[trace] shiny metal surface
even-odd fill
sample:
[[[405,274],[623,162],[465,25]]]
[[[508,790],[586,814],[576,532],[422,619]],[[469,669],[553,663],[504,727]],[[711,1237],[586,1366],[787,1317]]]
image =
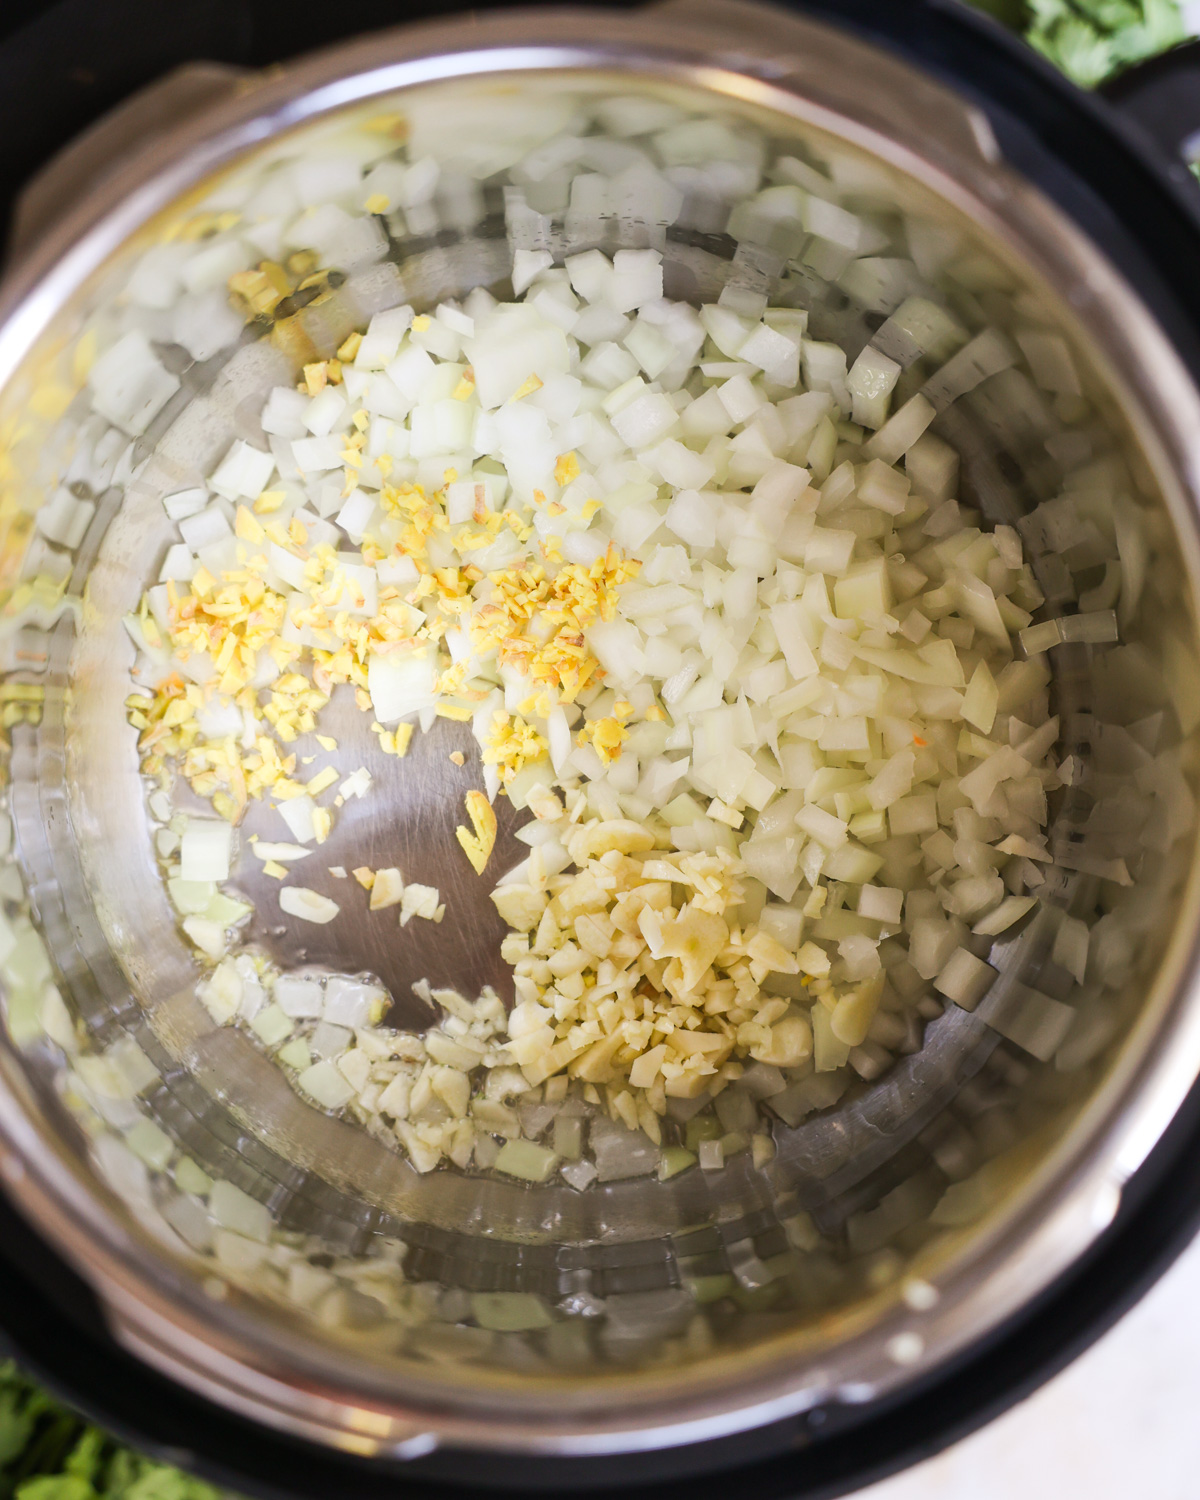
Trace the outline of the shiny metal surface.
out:
[[[924,1046],[847,1105],[778,1133],[778,1157],[760,1172],[738,1157],[715,1184],[704,1174],[597,1184],[584,1195],[443,1172],[424,1178],[378,1141],[308,1107],[242,1033],[215,1029],[192,993],[196,969],[176,933],[150,848],[134,747],[114,684],[132,657],[118,620],[135,604],[168,531],[159,499],[217,457],[201,422],[148,433],[157,448],[116,514],[114,493],[74,563],[87,597],[77,631],[64,619],[47,640],[47,706],[38,731],[13,730],[13,817],[28,887],[73,1001],[99,1041],[135,1034],[164,1076],[148,1107],[195,1158],[272,1205],[284,1226],[357,1254],[379,1236],[406,1241],[412,1279],[457,1288],[521,1287],[550,1296],[634,1297],[778,1253],[787,1241],[780,1222],[802,1209],[832,1231],[910,1181],[935,1204],[942,1110],[974,1081],[976,1102],[1017,1075],[990,1017],[1026,984],[1047,984],[1049,935],[1033,923],[996,958],[1004,977],[979,1013],[951,1009],[927,1028]],[[660,1369],[614,1359],[561,1369],[439,1362],[430,1350],[338,1343],[287,1309],[213,1280],[164,1248],[91,1173],[42,1071],[10,1050],[0,1059],[0,1129],[21,1206],[95,1284],[125,1342],[175,1378],[284,1429],[355,1451],[415,1454],[441,1441],[570,1453],[636,1449],[716,1435],[827,1401],[864,1401],[948,1357],[1031,1297],[1082,1252],[1114,1214],[1122,1184],[1150,1149],[1200,1069],[1200,998],[1196,993],[1196,879],[1190,846],[1156,895],[1175,911],[1129,1036],[1084,1088],[1043,1069],[1019,1139],[996,1158],[995,1177],[1012,1188],[985,1220],[928,1238],[918,1266],[938,1297],[917,1316],[889,1281],[813,1307],[809,1319],[749,1312],[715,1348]],[[301,62],[196,116],[121,163],[30,250],[0,293],[0,386],[68,333],[81,288],[102,300],[108,262],[160,212],[241,155],[346,108],[445,80],[606,76],[694,90],[789,132],[822,134],[862,150],[910,179],[914,200],[967,217],[990,252],[1053,303],[1136,442],[1175,531],[1181,595],[1197,597],[1200,399],[1150,315],[1095,249],[1001,161],[985,119],[939,86],[829,29],[752,6],[687,4],[627,17],[544,12],[391,33]],[[409,877],[444,886],[453,919],[400,948],[361,928],[315,929],[276,917],[274,887],[242,863],[234,879],[257,904],[258,937],[283,959],[377,973],[396,997],[398,1024],[427,1020],[410,984],[426,975],[470,989],[506,977],[495,951],[503,929],[478,882],[452,882],[455,809],[474,769],[449,762],[451,747],[475,755],[474,740],[443,722],[398,763],[380,755],[353,708],[336,730],[350,765],[363,763],[390,789],[385,801],[355,803],[328,845],[329,863],[398,863]],[[288,373],[274,349],[247,343],[224,368],[182,370],[187,400],[252,436],[262,396]],[[414,249],[403,273],[427,301],[506,274],[485,232],[461,243]],[[1008,520],[1026,500],[967,429],[958,435],[988,517]],[[691,245],[668,256],[702,290],[716,252]],[[1087,661],[1058,680],[1063,712],[1087,708]],[[894,1358],[895,1336],[920,1329],[912,1362]],[[520,817],[503,804],[501,858]],[[1179,627],[1193,629],[1181,596]]]

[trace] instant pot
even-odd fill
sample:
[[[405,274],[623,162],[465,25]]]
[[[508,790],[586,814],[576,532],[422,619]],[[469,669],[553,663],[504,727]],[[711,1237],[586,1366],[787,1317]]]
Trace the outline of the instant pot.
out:
[[[0,1055],[0,1170],[4,1183],[0,1327],[23,1363],[92,1418],[143,1448],[237,1489],[266,1495],[508,1493],[570,1488],[664,1496],[709,1485],[779,1497],[844,1494],[950,1443],[1033,1389],[1111,1325],[1186,1244],[1200,1215],[1200,894],[1185,790],[1132,882],[1076,864],[1048,887],[1047,918],[987,952],[1000,978],[978,1011],[939,1006],[920,1047],[851,1099],[785,1132],[767,1175],[731,1170],[720,1188],[614,1181],[582,1195],[434,1174],[421,1185],[382,1186],[382,1168],[307,1111],[287,1133],[250,1092],[271,1086],[182,1007],[155,1023],[155,981],[172,968],[149,919],[154,896],[121,841],[132,822],[105,675],[118,660],[117,603],[157,542],[146,511],[117,517],[80,469],[87,535],[37,542],[87,603],[34,624],[4,667],[45,694],[41,715],[11,715],[10,795],[20,884],[3,887],[14,911],[27,896],[62,991],[97,1047],[139,1047],[140,1093],[167,1137],[276,1218],[284,1248],[331,1277],[384,1247],[437,1313],[420,1339],[363,1297],[354,1329],[334,1334],[192,1259],[171,1232],[184,1197],[132,1173],[103,1127],[130,1128],[118,1110],[83,1138],[61,1107],[61,1051],[13,1025]],[[972,242],[979,307],[1032,306],[1072,341],[1149,515],[1152,619],[1126,621],[1152,675],[1165,629],[1166,705],[1115,742],[1100,703],[1114,700],[1112,668],[1085,643],[1055,648],[1056,699],[1079,779],[1059,816],[1096,829],[1160,749],[1188,768],[1200,679],[1190,668],[1200,576],[1200,190],[1185,160],[1200,135],[1200,49],[1187,46],[1114,82],[1107,101],[1083,96],[1002,31],[955,3],[814,3],[778,8],[690,1],[638,10],[478,12],[342,44],[342,37],[394,22],[381,8],[311,20],[263,5],[125,7],[116,27],[88,4],[57,4],[11,30],[0,53],[8,164],[9,270],[0,294],[0,383],[22,403],[5,482],[9,589],[25,575],[32,517],[75,408],[47,398],[40,373],[72,350],[85,306],[103,308],[123,259],[180,200],[196,204],[239,166],[365,107],[397,109],[422,89],[486,140],[486,104],[509,88],[608,87],[724,112],[783,137],[844,151],[864,195],[903,192]],[[980,506],[995,521],[1053,498],[1071,442],[1047,446],[1037,420],[1022,430],[951,424]],[[483,205],[395,247],[403,279],[432,299],[505,279],[504,238]],[[571,1334],[553,1345],[539,1323],[453,1344],[467,1293],[536,1293]],[[1053,957],[1053,911],[1102,909],[1113,937],[1086,996]],[[663,241],[702,291],[732,257],[719,225],[695,224]],[[736,1292],[683,1359],[665,1352],[683,1287]],[[1095,1040],[1067,1051],[1076,1006]],[[798,1304],[768,1292],[785,1261]],[[223,390],[215,367],[196,399]],[[22,469],[21,441],[46,460]]]

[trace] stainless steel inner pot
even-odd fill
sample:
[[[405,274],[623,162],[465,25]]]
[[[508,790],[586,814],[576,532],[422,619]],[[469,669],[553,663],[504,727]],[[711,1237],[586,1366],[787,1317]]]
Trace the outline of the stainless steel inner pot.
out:
[[[1094,1240],[1200,1070],[1195,852],[1185,780],[1195,765],[1200,398],[1139,296],[1057,208],[1005,163],[984,117],[949,91],[834,29],[754,6],[687,2],[630,15],[542,11],[382,34],[259,77],[187,72],[74,150],[27,199],[20,255],[0,293],[1,663],[13,683],[45,689],[39,711],[9,692],[11,853],[0,884],[16,945],[4,942],[8,1032],[0,1048],[0,1170],[27,1217],[91,1282],[123,1343],[175,1379],[261,1422],[360,1454],[416,1455],[442,1443],[560,1453],[615,1452],[709,1438],[825,1403],[864,1403],[946,1360],[1043,1289]],[[508,281],[514,248],[657,247],[665,252],[668,295],[711,301],[729,281],[806,305],[821,336],[862,344],[881,320],[796,247],[747,257],[724,232],[723,207],[703,185],[669,226],[612,208],[576,218],[552,193],[504,199],[526,144],[506,113],[514,100],[567,122],[599,98],[630,94],[738,123],[836,170],[862,200],[957,232],[962,316],[1004,326],[1017,309],[1068,336],[1094,413],[1020,419],[986,394],[945,411],[936,427],[963,455],[964,495],[991,523],[1015,521],[1060,492],[1066,473],[1091,457],[1118,457],[1146,548],[1141,606],[1122,618],[1121,646],[1062,645],[1051,652],[1054,704],[1076,772],[1054,806],[1056,863],[1030,922],[979,950],[1000,974],[978,1009],[933,1005],[921,1047],[796,1126],[775,1125],[776,1159],[756,1170],[743,1153],[719,1173],[534,1187],[445,1168],[423,1177],[381,1143],[304,1103],[244,1033],[215,1027],[193,993],[197,970],[161,889],[124,702],[132,651],[120,621],[154,577],[168,534],[160,497],[207,472],[234,435],[262,442],[261,402],[295,368],[258,327],[203,361],[164,335],[159,348],[180,389],[142,433],[106,431],[80,394],[89,356],[122,328],[118,292],[134,259],[198,212],[238,211],[247,184],[287,159],[328,156],[364,118],[394,111],[458,162],[458,185],[389,245],[405,298],[419,305]],[[497,921],[481,887],[452,877],[456,726],[441,723],[392,777],[351,712],[336,732],[387,789],[340,824],[329,860],[384,850],[412,876],[442,884],[451,916],[432,936],[395,948],[358,929],[313,929],[262,918],[256,936],[282,960],[373,971],[389,984],[400,1024],[424,1024],[411,982],[504,983]],[[268,1210],[270,1242],[239,1267],[215,1261],[201,1231],[182,1236],[172,1164],[150,1169],[122,1140],[147,1115],[208,1176],[233,1183]],[[126,1058],[131,1037],[154,1066],[135,1101],[86,1097],[43,996],[52,979],[83,1026],[87,1050]],[[1050,956],[1065,912],[1105,918],[1082,986]],[[318,347],[383,305],[351,274],[329,327],[305,326]],[[1152,764],[1173,767],[1174,823],[1144,838]],[[529,1294],[509,1329],[481,1328],[471,1299],[494,1292]],[[1045,538],[1039,555],[1052,617],[1071,607],[1070,577]],[[89,506],[80,537],[38,523],[61,488]],[[234,880],[266,909],[265,884],[240,867]],[[31,592],[37,575],[62,582],[61,598]],[[1105,878],[1126,857],[1132,883]],[[521,819],[502,813],[502,841]]]

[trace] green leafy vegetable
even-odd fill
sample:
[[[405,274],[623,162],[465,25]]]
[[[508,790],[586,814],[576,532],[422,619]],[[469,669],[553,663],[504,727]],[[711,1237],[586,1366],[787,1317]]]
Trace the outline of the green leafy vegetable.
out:
[[[174,1468],[153,1461],[119,1445],[99,1429],[87,1426],[83,1420],[40,1390],[10,1363],[0,1364],[0,1500],[221,1500],[221,1491]]]
[[[1031,22],[1028,32],[1029,43],[1084,87],[1094,86],[1115,71],[1183,41],[1185,32],[1176,0],[1030,0]]]
[[[1008,25],[1023,32],[1030,44],[1081,86],[1092,87],[1119,70],[1181,42],[1186,34],[1177,0],[973,0],[976,5]]]

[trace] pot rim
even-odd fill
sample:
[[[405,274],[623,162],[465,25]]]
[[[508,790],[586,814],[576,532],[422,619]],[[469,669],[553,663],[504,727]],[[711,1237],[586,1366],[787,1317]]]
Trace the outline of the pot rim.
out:
[[[829,1400],[866,1401],[935,1366],[1012,1314],[1076,1261],[1113,1218],[1123,1185],[1157,1141],[1200,1071],[1200,950],[1195,935],[1200,886],[1194,865],[1176,929],[1149,1003],[1107,1080],[1030,1181],[939,1283],[941,1302],[921,1323],[926,1356],[906,1369],[885,1355],[888,1340],[914,1323],[908,1310],[894,1306],[822,1358],[819,1372],[799,1361],[795,1334],[722,1359],[721,1374],[673,1371],[671,1392],[661,1374],[594,1384],[579,1403],[549,1382],[537,1407],[532,1387],[465,1393],[450,1381],[411,1382],[401,1402],[361,1363],[298,1340],[267,1317],[208,1301],[197,1285],[174,1276],[110,1199],[107,1206],[61,1153],[48,1158],[31,1103],[11,1086],[13,1066],[0,1073],[1,1169],[13,1198],[97,1289],[125,1343],[175,1380],[287,1430],[354,1451],[412,1455],[443,1441],[556,1453],[601,1453],[697,1441],[778,1419]],[[1162,329],[1107,260],[1042,194],[1005,167],[985,118],[952,92],[829,26],[752,7],[684,5],[635,18],[602,12],[519,12],[475,22],[468,42],[459,23],[404,28],[323,51],[253,83],[242,95],[185,123],[117,170],[66,216],[0,289],[0,386],[10,379],[58,311],[120,246],[189,191],[254,148],[341,109],[405,88],[464,76],[625,71],[701,88],[790,116],[879,155],[982,224],[995,245],[1075,300],[1101,371],[1132,415],[1176,522],[1194,597],[1200,592],[1200,396]],[[887,137],[879,120],[848,116],[832,93],[829,55],[936,108],[946,130],[932,159],[911,118]],[[772,27],[769,47],[750,23]],[[777,43],[785,25],[793,53]],[[677,40],[686,15],[690,40]]]

